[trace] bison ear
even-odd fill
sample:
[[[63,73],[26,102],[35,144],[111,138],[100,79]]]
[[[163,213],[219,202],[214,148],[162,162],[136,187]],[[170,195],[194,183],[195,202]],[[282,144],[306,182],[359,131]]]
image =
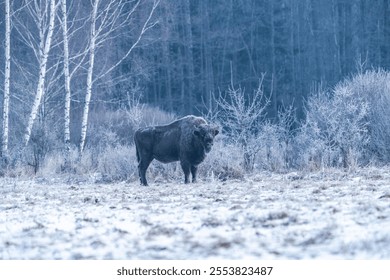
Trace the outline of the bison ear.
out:
[[[214,136],[218,135],[219,133],[219,128],[218,127],[214,127],[213,132],[214,132]]]

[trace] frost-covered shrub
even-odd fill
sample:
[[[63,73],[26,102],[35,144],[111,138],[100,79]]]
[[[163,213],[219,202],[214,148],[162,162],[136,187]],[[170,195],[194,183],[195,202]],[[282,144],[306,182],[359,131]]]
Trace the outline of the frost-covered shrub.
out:
[[[134,146],[118,146],[116,147],[109,147],[102,152],[99,156],[97,161],[96,171],[102,175],[102,179],[109,182],[112,181],[135,180],[138,176],[137,168],[137,164]]]
[[[11,163],[11,167],[16,167],[17,164],[21,167],[25,166],[27,174],[30,170],[36,175],[44,164],[46,157],[55,151],[59,150],[59,140],[58,131],[54,129],[50,129],[49,125],[45,125],[40,123],[35,126],[35,128],[31,135],[30,140],[27,145],[22,148],[14,148],[13,155],[13,162]]]
[[[289,141],[286,141],[283,137],[281,126],[277,124],[273,124],[268,122],[264,124],[261,128],[256,141],[260,142],[259,143],[259,151],[255,163],[257,169],[272,171],[283,171],[287,169],[289,164],[288,160],[289,146]]]
[[[43,164],[38,173],[39,176],[46,177],[53,176],[57,174],[60,174],[64,172],[65,160],[64,154],[58,150],[56,150],[49,153],[45,158]],[[66,172],[70,173],[74,173],[79,162],[78,153],[76,146],[72,146],[69,153],[68,164]]]
[[[80,159],[77,149],[72,149],[70,153],[70,167],[65,171],[70,176],[89,178],[92,176],[97,180],[105,182],[120,181],[129,180],[133,181],[137,179],[137,164],[134,146],[124,146],[118,145],[115,147],[107,147],[99,151],[88,148],[84,150],[83,156]],[[63,174],[64,158],[61,153],[50,153],[45,159],[44,163],[38,173],[38,176],[45,177],[54,177]]]
[[[167,124],[178,118],[175,114],[167,112],[155,107],[148,106],[144,106],[142,112],[142,117],[140,121],[140,127],[149,126]]]
[[[166,182],[184,182],[184,175],[181,167],[179,162],[163,163],[160,162],[156,160],[153,160],[148,169],[146,173],[147,178],[153,182],[159,183]],[[138,181],[138,176],[137,179]]]
[[[338,84],[332,92],[319,91],[308,99],[305,121],[302,125],[301,131],[295,140],[297,147],[300,151],[299,160],[302,166],[340,166],[347,167],[363,165],[370,163],[390,163],[390,73],[382,70],[370,71],[360,73]]]
[[[119,109],[114,111],[108,110],[101,110],[94,113],[91,117],[91,122],[89,130],[89,135],[87,141],[87,147],[95,149],[103,149],[106,147],[114,147],[117,145],[133,145],[133,136],[136,130],[140,127],[169,123],[175,119],[174,115],[166,112],[158,108],[139,104],[135,107]]]
[[[327,167],[339,165],[339,151],[335,149],[328,145],[326,141],[318,136],[319,130],[313,131],[313,127],[312,127],[306,123],[302,125],[300,131],[294,139],[293,146],[294,154],[296,155],[295,160],[295,166],[298,168],[311,170],[309,171],[317,170],[323,167]]]
[[[240,179],[244,177],[245,171],[243,163],[242,151],[240,147],[231,143],[227,141],[225,135],[221,134],[216,137],[212,150],[208,154],[206,158],[203,163],[199,167],[199,178],[204,178],[212,180],[215,179],[219,180],[236,179]]]
[[[293,141],[296,122],[296,117],[295,112],[292,106],[279,110],[277,120],[273,123],[269,121],[264,122],[259,129],[256,140],[259,146],[259,150],[256,162],[257,168],[259,169],[271,171],[279,171],[277,172],[285,171],[294,165]]]
[[[308,99],[306,121],[303,127],[305,136],[310,138],[311,142],[308,147],[312,153],[312,161],[320,160],[320,165],[325,166],[336,166],[349,167],[364,160],[364,152],[369,141],[368,126],[368,116],[369,104],[362,96],[352,91],[348,88],[338,85],[335,89],[332,96],[324,92],[320,92]]]
[[[266,119],[266,110],[270,102],[269,97],[263,92],[262,80],[260,80],[259,85],[253,92],[248,94],[240,87],[236,88],[232,85],[227,91],[225,95],[220,94],[217,98],[213,96],[216,107],[208,110],[208,115],[217,120],[223,128],[225,133],[224,144],[234,148],[241,153],[241,157],[235,160],[241,164],[240,171],[250,172],[258,170],[284,171],[293,165],[292,141],[294,132],[293,130],[296,123],[295,112],[292,106],[287,108],[281,108],[278,114],[278,118],[272,121]]]
[[[367,122],[367,128],[370,139],[366,152],[371,161],[389,163],[390,161],[390,72],[382,70],[371,70],[364,73],[360,73],[338,85],[337,89],[352,92],[353,95],[363,100],[368,105]]]
[[[225,96],[220,95],[217,99],[216,102],[219,111],[218,116],[219,121],[223,124],[227,136],[227,140],[232,144],[240,148],[242,153],[244,169],[247,171],[253,171],[256,156],[260,149],[260,144],[257,138],[258,131],[265,118],[265,111],[269,103],[269,98],[266,97],[262,86],[262,80],[261,80],[257,89],[251,94],[246,94],[242,87],[234,88],[233,85],[229,88]]]

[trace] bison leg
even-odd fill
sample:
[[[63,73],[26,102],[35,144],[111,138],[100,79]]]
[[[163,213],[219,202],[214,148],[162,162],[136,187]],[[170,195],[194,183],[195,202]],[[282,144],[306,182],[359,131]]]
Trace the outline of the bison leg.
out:
[[[192,182],[195,183],[197,182],[197,171],[198,167],[197,166],[193,166],[192,164],[191,168],[192,178]]]
[[[139,175],[141,183],[141,185],[148,186],[148,184],[146,178],[146,171],[152,160],[150,159],[143,159],[139,161],[138,167]]]
[[[189,178],[191,166],[189,162],[187,161],[181,161],[181,166],[184,173],[185,179],[185,184],[186,184],[190,183]]]

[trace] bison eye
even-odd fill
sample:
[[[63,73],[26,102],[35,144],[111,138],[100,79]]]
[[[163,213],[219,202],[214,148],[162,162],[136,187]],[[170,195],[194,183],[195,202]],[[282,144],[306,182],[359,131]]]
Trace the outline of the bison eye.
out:
[[[193,133],[195,136],[200,137],[202,136],[200,131],[199,130],[195,130]]]

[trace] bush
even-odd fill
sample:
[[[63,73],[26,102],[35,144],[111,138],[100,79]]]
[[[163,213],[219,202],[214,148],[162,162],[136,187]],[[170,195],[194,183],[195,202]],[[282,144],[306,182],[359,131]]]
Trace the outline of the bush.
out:
[[[216,100],[219,121],[224,124],[224,128],[226,131],[227,138],[230,142],[232,144],[240,147],[243,159],[243,163],[245,171],[253,171],[255,159],[257,154],[261,148],[261,144],[258,138],[258,133],[262,123],[265,121],[265,113],[266,109],[269,104],[269,98],[266,97],[262,86],[262,80],[260,80],[259,87],[248,96],[241,87],[234,88],[233,83],[225,96],[220,95]]]
[[[388,163],[390,162],[390,82],[390,72],[382,70],[370,71],[360,73],[348,80],[342,83],[337,87],[341,90],[343,89],[353,93],[357,97],[358,97],[368,104],[367,123],[367,129],[370,140],[367,147],[367,155],[371,161],[377,162]]]
[[[272,171],[285,171],[288,166],[287,153],[288,155],[288,141],[284,141],[281,132],[281,128],[278,124],[274,124],[267,122],[262,126],[258,136],[256,140],[261,144],[256,161],[256,165],[257,169]]]
[[[131,180],[132,181],[138,179],[137,164],[134,146],[119,146],[115,147],[109,147],[102,152],[99,156],[97,162],[96,172],[102,175],[102,180],[106,182]]]
[[[175,116],[158,108],[145,105],[137,105],[138,107],[127,108],[114,111],[108,110],[101,110],[92,114],[91,119],[91,123],[89,129],[87,143],[87,147],[94,149],[109,147],[114,147],[117,145],[133,145],[133,137],[136,130],[140,127],[162,124],[168,123],[174,120]]]
[[[300,133],[296,139],[297,148],[302,151],[300,161],[301,165],[316,167],[341,166],[345,168],[349,167],[365,165],[371,162],[390,163],[390,73],[380,70],[375,71],[371,70],[357,75],[338,84],[332,92],[320,90],[308,99],[306,111],[306,119],[302,125]]]
[[[214,145],[211,151],[207,156],[205,160],[199,167],[199,172],[200,178],[208,178],[212,180],[216,179],[224,181],[230,179],[243,179],[245,172],[244,165],[241,148],[227,141],[227,136],[220,134],[215,139]]]

